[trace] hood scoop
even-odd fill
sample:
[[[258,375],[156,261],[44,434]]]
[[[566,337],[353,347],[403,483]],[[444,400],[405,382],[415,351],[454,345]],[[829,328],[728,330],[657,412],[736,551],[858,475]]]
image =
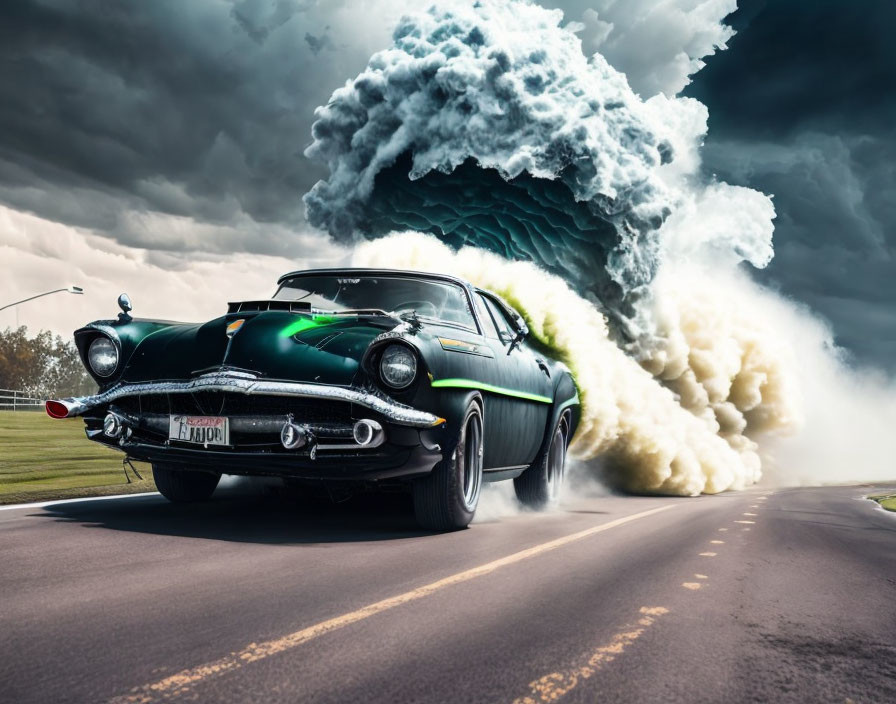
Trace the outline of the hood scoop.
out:
[[[256,301],[228,302],[228,314],[250,312],[258,312],[274,310],[291,312],[308,313],[312,313],[312,307],[310,303],[302,301],[274,300],[254,300]]]

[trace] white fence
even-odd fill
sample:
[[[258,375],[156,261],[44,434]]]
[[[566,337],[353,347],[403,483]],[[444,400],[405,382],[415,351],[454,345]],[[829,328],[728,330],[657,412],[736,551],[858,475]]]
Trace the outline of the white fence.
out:
[[[45,400],[27,395],[24,391],[5,389],[0,389],[0,410],[25,411],[30,410],[34,411],[43,409]]]

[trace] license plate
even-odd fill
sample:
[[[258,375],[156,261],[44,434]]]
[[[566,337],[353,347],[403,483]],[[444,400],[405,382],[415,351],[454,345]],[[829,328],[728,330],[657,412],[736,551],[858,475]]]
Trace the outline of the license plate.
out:
[[[224,417],[170,415],[169,434],[169,439],[203,445],[229,445],[229,425],[228,418]]]

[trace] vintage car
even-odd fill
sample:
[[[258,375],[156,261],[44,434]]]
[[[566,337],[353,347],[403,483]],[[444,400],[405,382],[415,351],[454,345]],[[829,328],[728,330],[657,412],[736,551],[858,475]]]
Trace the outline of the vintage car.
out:
[[[499,297],[452,276],[416,272],[363,269],[321,269],[286,274],[272,299],[231,302],[225,315],[201,324],[131,318],[131,300],[122,293],[118,319],[91,323],[73,333],[84,365],[100,387],[96,396],[46,401],[51,418],[84,417],[88,438],[125,452],[127,458],[151,463],[158,491],[173,502],[209,499],[222,474],[268,476],[348,488],[403,485],[411,490],[418,523],[432,530],[464,528],[474,517],[483,481],[512,479],[521,502],[539,509],[554,500],[563,480],[567,449],[580,417],[579,397],[569,370],[529,338],[525,320]]]

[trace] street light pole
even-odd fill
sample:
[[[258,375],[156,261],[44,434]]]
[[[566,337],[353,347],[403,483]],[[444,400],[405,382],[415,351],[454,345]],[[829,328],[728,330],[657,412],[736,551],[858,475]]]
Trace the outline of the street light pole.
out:
[[[0,311],[35,299],[41,297],[57,293],[66,292],[80,295],[84,293],[83,288],[76,286],[70,286],[68,287],[62,288],[38,294],[0,307]]]
[[[41,293],[0,307],[0,311],[45,296],[57,293],[66,292],[73,294],[81,295],[84,293],[83,288],[76,286],[70,286],[63,288],[57,289]],[[18,315],[16,327],[18,328]]]

